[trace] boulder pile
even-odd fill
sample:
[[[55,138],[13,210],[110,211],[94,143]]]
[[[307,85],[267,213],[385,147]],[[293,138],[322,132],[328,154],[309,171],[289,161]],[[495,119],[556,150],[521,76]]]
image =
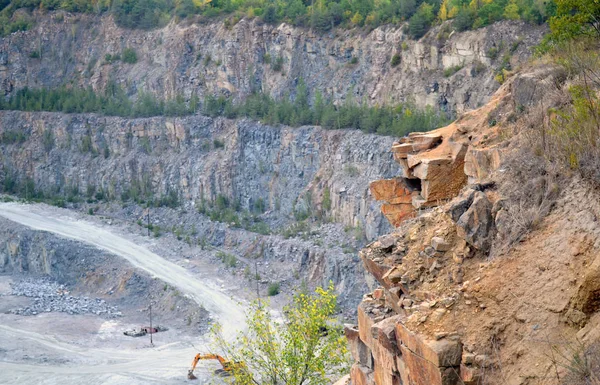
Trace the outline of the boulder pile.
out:
[[[33,304],[25,307],[11,310],[10,313],[19,315],[30,316],[34,316],[41,313],[56,312],[64,312],[72,315],[79,314],[92,314],[101,315],[108,318],[116,318],[123,315],[116,307],[107,304],[105,300],[98,298],[80,297],[72,296],[65,286],[45,277],[40,278],[26,278],[15,283],[11,283],[12,295],[23,296],[33,298]]]

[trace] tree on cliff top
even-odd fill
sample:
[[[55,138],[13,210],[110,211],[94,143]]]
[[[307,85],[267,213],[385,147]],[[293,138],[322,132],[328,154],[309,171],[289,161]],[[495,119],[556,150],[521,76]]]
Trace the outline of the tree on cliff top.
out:
[[[565,41],[580,36],[590,35],[596,38],[600,37],[600,1],[596,0],[556,0],[557,11],[555,16],[550,19],[550,26],[553,38],[558,41]]]
[[[283,385],[324,385],[332,382],[327,376],[346,372],[348,360],[347,343],[342,333],[341,327],[333,325],[330,320],[336,311],[337,300],[332,283],[328,289],[317,288],[314,294],[299,293],[295,295],[291,304],[284,308],[284,321],[275,320],[267,307],[259,302],[253,303],[247,315],[247,331],[240,333],[235,343],[226,342],[220,334],[218,325],[213,330],[218,347],[226,352],[230,359],[245,363],[249,370],[234,372],[235,383],[241,385],[260,384]]]

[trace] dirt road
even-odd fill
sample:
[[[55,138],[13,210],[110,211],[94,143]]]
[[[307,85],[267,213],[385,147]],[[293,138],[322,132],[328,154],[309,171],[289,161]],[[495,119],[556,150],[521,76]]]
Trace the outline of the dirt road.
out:
[[[158,348],[129,351],[118,349],[89,350],[84,347],[70,345],[57,341],[50,336],[33,333],[13,325],[0,327],[0,347],[21,341],[49,352],[57,351],[91,364],[81,365],[28,365],[0,361],[0,378],[2,383],[84,383],[128,383],[179,383],[184,381],[186,368],[196,351],[193,347],[175,344]],[[217,288],[215,282],[209,279],[197,277],[184,268],[165,259],[145,248],[96,224],[78,219],[67,210],[58,210],[42,205],[25,205],[14,203],[0,203],[0,216],[33,229],[46,231],[92,245],[123,258],[136,267],[179,289],[183,293],[188,295],[210,312],[213,318],[222,324],[225,337],[231,340],[244,323],[243,307]],[[198,343],[205,344],[206,340]]]

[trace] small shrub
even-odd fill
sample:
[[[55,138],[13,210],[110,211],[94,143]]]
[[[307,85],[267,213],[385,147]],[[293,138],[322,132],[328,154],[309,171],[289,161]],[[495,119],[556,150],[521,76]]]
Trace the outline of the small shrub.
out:
[[[122,55],[122,61],[125,63],[129,64],[133,64],[137,63],[138,59],[137,54],[135,50],[131,48],[127,48],[123,50]]]
[[[354,56],[353,56],[349,62],[350,65],[356,65],[358,62],[358,58]]]
[[[486,51],[486,55],[492,60],[493,60],[497,59],[504,47],[503,42],[499,42],[501,43],[497,46],[495,46],[490,48]]]
[[[268,295],[271,296],[275,296],[279,294],[280,292],[280,283],[271,283],[268,288]]]
[[[8,131],[4,131],[0,137],[0,143],[3,144],[18,144],[23,143],[27,140],[27,136],[24,132],[15,130],[6,130]]]
[[[355,177],[359,175],[359,171],[357,167],[356,166],[351,164],[348,164],[344,167],[344,171],[347,176],[351,177]]]
[[[35,50],[35,51],[30,52],[29,57],[35,59],[39,59],[41,56],[39,50]]]
[[[225,147],[224,141],[218,139],[214,139],[213,141],[213,145],[215,149],[220,149]]]
[[[487,68],[487,66],[483,63],[480,61],[476,61],[472,64],[471,71],[471,76],[474,77],[484,72]]]
[[[278,56],[274,63],[272,63],[271,67],[273,71],[277,72],[281,72],[283,68],[284,60],[285,59],[281,56]]]
[[[444,72],[444,77],[448,78],[449,77],[453,75],[457,72],[461,70],[463,67],[463,65],[457,65],[445,69]]]
[[[107,64],[111,64],[113,63],[121,60],[121,56],[118,54],[113,54],[115,55],[110,54],[106,54],[105,57],[105,63]]]
[[[153,151],[152,150],[148,137],[142,137],[140,140],[140,146],[145,154],[149,154]]]
[[[236,267],[238,262],[236,257],[234,255],[220,251],[218,251],[216,255],[227,267],[232,268]]]
[[[55,142],[53,131],[49,129],[46,129],[43,134],[43,138],[42,139],[44,148],[46,152],[50,152],[53,149]]]
[[[399,65],[401,61],[401,56],[397,54],[396,54],[392,56],[391,63],[390,63],[392,67],[395,67]]]

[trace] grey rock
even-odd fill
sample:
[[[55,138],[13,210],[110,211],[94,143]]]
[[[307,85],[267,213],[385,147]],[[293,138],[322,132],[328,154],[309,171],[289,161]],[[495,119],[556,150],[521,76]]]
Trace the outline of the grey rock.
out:
[[[483,192],[475,192],[472,203],[469,208],[459,219],[456,224],[458,236],[464,239],[468,244],[481,251],[487,251],[491,245],[495,232],[495,227],[494,220],[492,216],[492,205]]]

